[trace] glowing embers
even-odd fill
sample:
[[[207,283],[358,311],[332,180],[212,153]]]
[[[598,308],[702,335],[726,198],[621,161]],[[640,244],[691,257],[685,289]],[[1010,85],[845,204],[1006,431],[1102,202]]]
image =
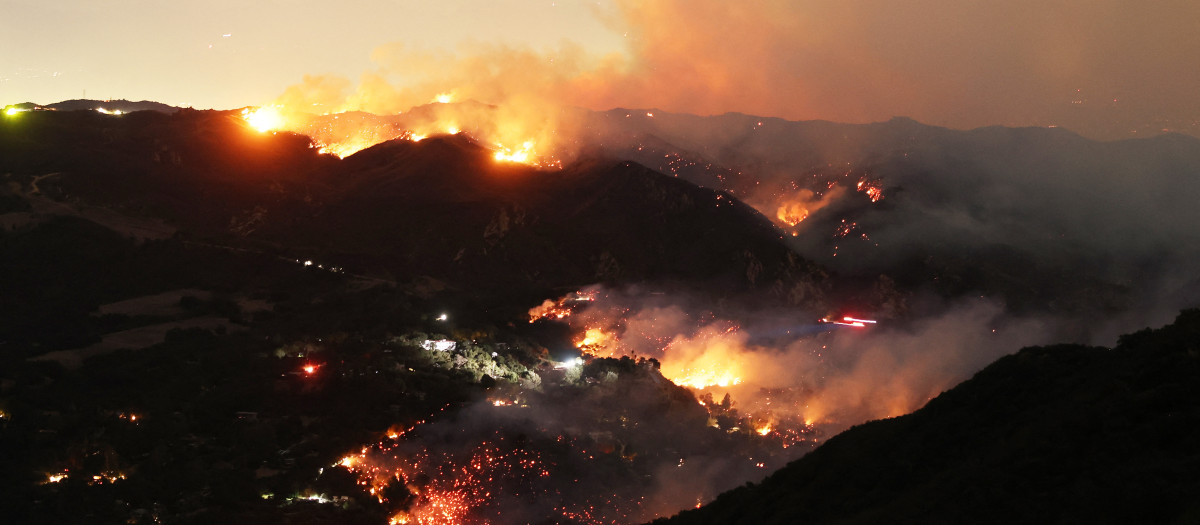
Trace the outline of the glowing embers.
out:
[[[541,305],[532,308],[528,311],[530,324],[542,319],[553,320],[561,320],[570,316],[575,306],[579,303],[595,302],[597,291],[592,291],[580,291],[573,294],[569,294],[556,301],[549,299],[545,300]]]
[[[382,503],[392,508],[390,523],[445,524],[472,522],[486,522],[514,498],[535,498],[553,491],[548,464],[534,448],[526,446],[519,437],[516,442],[497,432],[493,438],[471,446],[435,448],[421,446],[413,442],[390,440],[362,449],[359,453],[346,456],[337,465],[355,474],[359,485]]]
[[[242,110],[242,117],[251,127],[260,132],[265,132],[280,129],[284,127],[286,122],[278,107],[271,106],[265,106],[254,109],[248,108]]]
[[[885,197],[884,196],[880,180],[874,180],[863,178],[857,183],[856,187],[857,191],[864,193],[872,202],[877,202]]]
[[[106,471],[92,476],[88,483],[92,485],[112,484],[126,479],[126,475],[124,473],[115,471]]]

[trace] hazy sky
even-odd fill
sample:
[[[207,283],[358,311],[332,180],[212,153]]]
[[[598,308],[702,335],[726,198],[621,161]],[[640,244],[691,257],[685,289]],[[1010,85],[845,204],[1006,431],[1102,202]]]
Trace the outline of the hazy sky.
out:
[[[1060,125],[1100,138],[1139,136],[1168,129],[1200,135],[1200,2],[1193,0],[781,0],[419,1],[213,0],[0,0],[0,103],[88,98],[152,99],[179,105],[226,108],[266,103],[309,75],[332,75],[358,84],[367,72],[393,86],[405,86],[412,53],[423,52],[425,70],[412,74],[423,81],[473,82],[463,76],[463,67],[487,67],[486,81],[538,87],[534,94],[603,110],[620,105],[709,114],[736,111],[783,118],[867,122],[903,115],[928,123],[963,128],[991,125]],[[466,90],[472,93],[510,93],[519,87]],[[456,75],[431,74],[442,63]]]

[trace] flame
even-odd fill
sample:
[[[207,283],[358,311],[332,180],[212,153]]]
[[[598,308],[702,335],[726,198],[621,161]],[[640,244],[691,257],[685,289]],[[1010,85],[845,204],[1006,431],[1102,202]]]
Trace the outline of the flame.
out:
[[[548,468],[536,451],[485,441],[464,452],[440,452],[426,449],[400,454],[401,443],[383,442],[371,447],[364,447],[360,453],[346,456],[338,465],[355,474],[359,485],[384,504],[389,501],[383,496],[385,489],[397,482],[403,483],[415,498],[410,507],[392,515],[388,523],[453,524],[468,522],[474,510],[491,504],[496,497],[505,493],[505,482],[513,482],[513,487],[527,486],[522,480],[550,477]],[[422,477],[429,480],[422,485],[416,483]]]
[[[588,328],[581,338],[577,338],[574,342],[575,346],[580,349],[596,355],[614,341],[614,337],[600,328]]]
[[[283,128],[286,123],[284,117],[279,108],[271,106],[263,106],[252,111],[249,107],[242,111],[242,115],[245,121],[253,128],[260,132],[264,132]]]
[[[700,390],[715,386],[723,388],[741,384],[742,378],[735,373],[727,370],[713,369],[694,369],[688,368],[667,378],[678,385]]]
[[[823,194],[818,193],[808,189],[801,189],[791,194],[781,196],[778,200],[775,216],[780,223],[788,227],[795,227],[813,214],[839,198],[845,191],[843,187],[835,185]]]
[[[555,320],[561,320],[567,318],[572,314],[574,305],[583,302],[594,302],[597,294],[595,291],[580,291],[573,294],[569,294],[557,300],[548,299],[538,306],[531,308],[528,312],[530,324],[542,319]]]
[[[755,432],[762,436],[765,436],[771,433],[773,429],[771,424],[769,423],[765,425],[755,429]]]
[[[532,141],[525,141],[519,150],[514,151],[500,144],[497,144],[497,149],[493,157],[498,161],[522,163],[534,163],[530,161],[534,158],[533,148],[534,144]]]
[[[124,473],[115,471],[106,471],[96,475],[93,475],[91,480],[87,483],[93,485],[112,484],[122,480],[126,479],[126,475]]]
[[[469,134],[477,143],[491,146],[497,162],[521,163],[543,168],[561,169],[560,152],[574,151],[576,147],[566,132],[575,128],[572,124],[578,117],[574,112],[542,98],[517,101],[501,95],[470,90],[460,94],[460,88],[447,89],[441,84],[402,94],[393,89],[382,79],[361,88],[369,91],[346,96],[345,90],[350,82],[326,77],[309,77],[302,84],[291,87],[266,107],[286,110],[281,122],[274,122],[255,129],[280,129],[310,136],[321,151],[343,157],[381,142],[401,138],[416,140],[440,134]],[[314,108],[335,110],[318,114]]]
[[[884,195],[882,190],[880,181],[863,178],[857,183],[856,188],[859,191],[867,195],[872,202],[877,202],[883,199]]]

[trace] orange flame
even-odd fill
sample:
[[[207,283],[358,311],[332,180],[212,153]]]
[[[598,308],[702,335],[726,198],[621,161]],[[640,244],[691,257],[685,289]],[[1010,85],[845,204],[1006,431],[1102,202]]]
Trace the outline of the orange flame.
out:
[[[575,346],[594,355],[599,355],[607,349],[608,345],[614,341],[614,336],[605,332],[600,328],[588,328],[582,337],[578,338],[574,341]],[[612,352],[606,352],[610,355],[604,355],[600,357],[607,357],[611,356]]]
[[[248,107],[242,111],[242,115],[245,121],[253,128],[260,132],[264,132],[281,129],[287,124],[283,115],[277,107],[269,106],[265,106],[252,110]]]
[[[780,223],[788,227],[795,227],[813,214],[839,198],[846,191],[840,186],[833,186],[830,190],[820,195],[810,189],[801,189],[792,194],[779,197],[775,216]]]

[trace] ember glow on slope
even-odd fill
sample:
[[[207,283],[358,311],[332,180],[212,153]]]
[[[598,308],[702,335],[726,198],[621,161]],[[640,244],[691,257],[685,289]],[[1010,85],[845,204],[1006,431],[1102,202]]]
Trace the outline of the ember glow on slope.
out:
[[[767,406],[772,418],[798,418],[831,432],[871,419],[896,416],[911,412],[993,360],[1018,348],[1044,340],[1049,332],[1042,320],[1012,318],[998,305],[984,300],[964,302],[906,328],[879,327],[875,320],[849,314],[807,321],[795,311],[757,312],[742,320],[722,319],[699,309],[684,295],[657,295],[595,288],[544,303],[530,311],[531,322],[566,322],[577,333],[573,341],[582,352],[601,357],[634,356],[658,360],[664,377],[680,385],[718,397],[729,392],[741,406]],[[802,401],[797,404],[765,404],[764,400],[783,392]],[[764,335],[774,341],[769,344],[758,343]],[[579,296],[591,297],[588,302],[575,301]]]

